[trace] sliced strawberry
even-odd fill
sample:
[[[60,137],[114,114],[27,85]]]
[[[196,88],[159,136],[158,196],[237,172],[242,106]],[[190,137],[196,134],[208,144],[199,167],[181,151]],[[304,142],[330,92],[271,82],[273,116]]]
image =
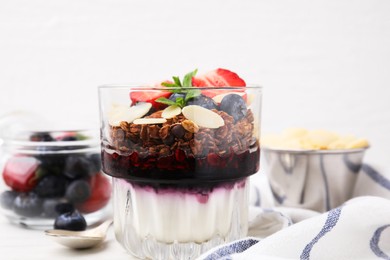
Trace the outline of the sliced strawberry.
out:
[[[235,73],[225,69],[218,68],[218,69],[208,72],[203,75],[198,76],[192,78],[192,85],[198,87],[229,87],[227,86],[236,87],[245,87],[246,85],[245,81],[242,79]],[[208,89],[206,90],[202,90],[202,94],[211,98],[217,95],[223,94],[232,91],[230,90],[218,90]]]
[[[76,206],[79,211],[85,213],[89,213],[94,212],[102,208],[107,205],[111,196],[111,185],[109,179],[102,174],[98,173],[92,177],[90,181],[91,187],[91,195],[86,201],[81,204]]]
[[[208,82],[208,81],[204,76],[200,76],[196,77],[193,77],[192,80],[192,86],[201,87],[207,87],[212,85]]]
[[[130,94],[130,98],[134,105],[137,102],[146,102],[151,103],[154,108],[158,110],[159,110],[163,109],[166,105],[156,102],[155,100],[162,97],[168,98],[171,94],[170,92],[164,92],[160,91],[156,92],[148,91],[145,91],[141,92],[131,92]]]
[[[241,87],[245,87],[246,85],[245,81],[242,79],[235,73],[231,71],[224,69],[219,68],[219,69],[216,70],[216,74],[223,78],[227,84],[226,86]]]
[[[33,157],[21,156],[14,156],[9,159],[6,163],[4,167],[3,174],[3,178],[6,184],[14,190],[20,192],[28,192],[32,190],[35,186],[37,182],[36,173],[39,165],[39,161]]]
[[[167,106],[163,104],[158,102],[155,102],[156,99],[163,97],[168,98],[172,93],[168,91],[140,91],[136,92],[131,92],[130,94],[130,98],[132,102],[133,105],[137,102],[147,102],[152,104],[153,108],[157,109],[155,110],[160,110],[166,107]],[[163,88],[165,87],[160,84],[165,83],[174,83],[171,81],[167,80],[160,83],[156,83],[153,87],[159,88]]]

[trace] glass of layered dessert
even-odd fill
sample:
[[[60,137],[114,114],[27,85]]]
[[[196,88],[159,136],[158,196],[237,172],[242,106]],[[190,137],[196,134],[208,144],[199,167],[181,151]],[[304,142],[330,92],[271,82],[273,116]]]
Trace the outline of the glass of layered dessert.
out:
[[[248,200],[249,176],[259,171],[260,146],[259,148],[261,100],[261,88],[257,86],[246,86],[244,81],[235,73],[224,69],[218,69],[199,76],[194,71],[185,75],[183,79],[174,76],[172,80],[145,87],[120,85],[99,87],[101,116],[102,160],[103,172],[113,177],[114,226],[117,239],[127,251],[139,258],[166,259],[191,259],[214,246],[240,238],[247,234],[248,224]]]

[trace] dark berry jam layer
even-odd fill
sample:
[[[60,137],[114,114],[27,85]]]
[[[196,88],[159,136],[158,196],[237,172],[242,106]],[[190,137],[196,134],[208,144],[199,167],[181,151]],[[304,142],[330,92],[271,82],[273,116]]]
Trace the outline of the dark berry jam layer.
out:
[[[219,189],[227,190],[231,190],[234,188],[241,188],[245,187],[246,183],[246,177],[235,180],[228,180],[208,182],[203,181],[199,180],[198,182],[186,182],[170,183],[148,182],[150,183],[142,182],[134,182],[131,180],[125,180],[129,183],[136,189],[149,190],[159,194],[179,193],[192,194],[203,196],[209,195],[211,193]]]
[[[240,153],[236,153],[232,150],[231,152],[221,156],[215,153],[210,153],[204,157],[195,157],[192,155],[187,155],[184,150],[177,149],[169,156],[160,157],[152,155],[142,156],[136,152],[126,155],[102,149],[102,159],[103,171],[112,177],[128,179],[134,182],[144,182],[148,183],[152,182],[161,183],[198,183],[201,181],[219,182],[225,180],[235,180],[252,175],[259,170],[260,148],[257,146]]]

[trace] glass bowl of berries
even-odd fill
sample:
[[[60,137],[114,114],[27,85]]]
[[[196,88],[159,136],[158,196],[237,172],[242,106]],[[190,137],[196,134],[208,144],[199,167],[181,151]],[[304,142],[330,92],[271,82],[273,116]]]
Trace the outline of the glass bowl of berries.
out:
[[[94,130],[62,130],[44,129],[24,129],[17,132],[9,132],[3,136],[3,150],[1,168],[4,189],[0,195],[0,209],[11,222],[32,228],[55,228],[73,230],[84,230],[87,225],[95,223],[106,217],[109,212],[106,207],[111,197],[111,185],[109,179],[101,173],[101,165],[99,141]]]
[[[218,69],[197,77],[196,71],[188,73],[183,79],[174,76],[172,80],[145,87],[121,85],[100,86],[99,90],[101,114],[102,164],[104,173],[113,177],[114,226],[117,239],[127,251],[139,258],[162,259],[193,259],[210,248],[246,236],[248,228],[248,201],[249,177],[259,171],[260,139],[261,86],[248,86],[236,73],[223,69]]]

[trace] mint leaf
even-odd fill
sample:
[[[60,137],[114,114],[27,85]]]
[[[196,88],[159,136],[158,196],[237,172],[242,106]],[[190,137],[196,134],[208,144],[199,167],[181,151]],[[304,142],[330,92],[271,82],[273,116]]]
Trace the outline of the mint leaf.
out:
[[[177,105],[176,102],[173,101],[166,98],[159,98],[154,101],[156,102],[168,105]]]
[[[189,99],[199,96],[201,93],[202,92],[198,89],[194,89],[196,88],[189,90],[188,89],[187,95],[186,93],[185,99],[186,103]]]
[[[169,92],[174,93],[180,93],[185,94],[185,97],[179,97],[174,101],[166,98],[162,98],[162,97],[155,100],[155,102],[161,103],[167,105],[175,105],[180,107],[183,108],[186,104],[188,100],[195,97],[200,95],[201,91],[197,88],[192,86],[192,78],[196,75],[197,71],[197,69],[194,70],[194,71],[187,73],[184,77],[182,82],[178,76],[173,76],[172,78],[174,82],[174,83],[169,82],[165,82],[161,83],[161,85],[167,87]]]
[[[176,87],[182,87],[182,84],[179,77],[175,76],[172,77],[175,83]]]
[[[185,102],[184,98],[180,97],[179,97],[177,98],[176,99],[176,105],[182,108],[184,107],[186,102]]]
[[[174,83],[166,82],[162,82],[161,85],[167,87],[176,87],[178,86]]]
[[[197,70],[196,68],[195,70],[191,72],[186,74],[183,79],[183,87],[192,87],[192,77],[196,76]]]

